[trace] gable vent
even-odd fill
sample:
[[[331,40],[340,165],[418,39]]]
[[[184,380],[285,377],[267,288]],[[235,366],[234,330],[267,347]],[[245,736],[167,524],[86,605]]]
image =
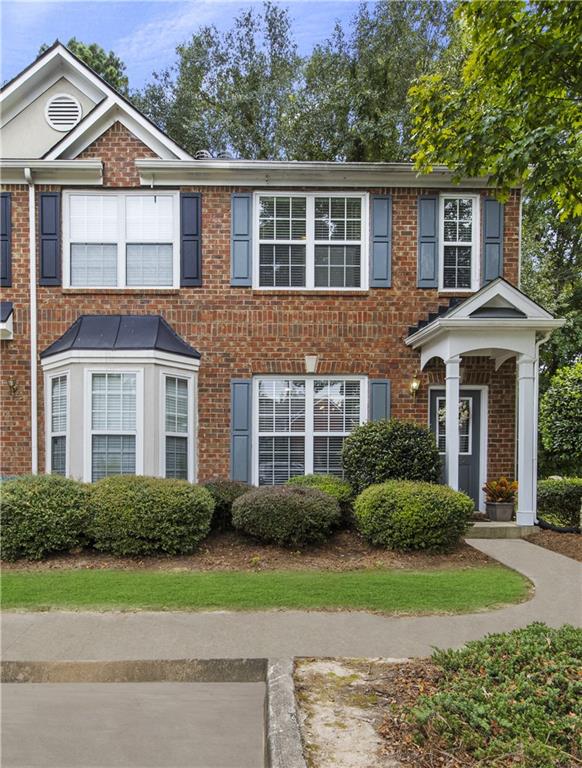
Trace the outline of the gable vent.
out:
[[[47,121],[52,128],[58,131],[65,132],[70,130],[77,125],[82,116],[82,111],[80,103],[72,96],[68,94],[57,94],[48,100],[46,107],[46,117]]]

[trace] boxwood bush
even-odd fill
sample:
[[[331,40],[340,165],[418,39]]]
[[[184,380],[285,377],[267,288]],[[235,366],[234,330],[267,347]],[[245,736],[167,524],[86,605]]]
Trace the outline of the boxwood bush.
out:
[[[215,478],[205,483],[204,486],[210,493],[213,498],[215,506],[211,524],[212,530],[219,530],[223,531],[232,528],[232,504],[238,497],[249,491],[251,487],[247,483],[225,479]]]
[[[0,486],[0,496],[2,509],[1,544],[2,557],[8,560],[14,560],[19,558],[40,559],[52,553],[67,552],[85,545],[88,519],[88,487],[82,483],[56,475],[37,475],[33,476],[23,476],[3,482]]]
[[[372,544],[396,550],[414,550],[445,551],[455,546],[471,525],[474,503],[468,496],[443,485],[406,481],[390,481],[369,487],[356,498],[354,509],[357,527],[366,539]]]
[[[236,528],[265,542],[286,546],[297,547],[324,542],[328,537],[332,528],[338,524],[341,516],[338,501],[331,496],[317,489],[291,485],[262,487],[251,491],[237,499],[233,505],[233,523]]]
[[[410,422],[393,420],[368,422],[358,427],[345,440],[342,455],[342,460],[346,479],[357,494],[370,485],[394,479],[434,482],[438,482],[440,475],[441,461],[434,437],[429,430]]]
[[[302,475],[291,478],[286,484],[290,485],[315,488],[331,496],[336,499],[339,505],[342,516],[342,522],[347,525],[353,523],[353,492],[351,487],[347,481],[332,475]]]
[[[210,492],[206,489],[181,480],[136,476],[113,476],[96,482],[91,491],[92,530],[95,546],[98,550],[120,556],[141,556],[161,554],[173,555],[193,553],[209,532],[214,505]]]
[[[569,527],[579,527],[581,522],[582,492],[582,478],[573,477],[560,479],[546,479],[538,482],[537,496],[538,516],[558,526]]]

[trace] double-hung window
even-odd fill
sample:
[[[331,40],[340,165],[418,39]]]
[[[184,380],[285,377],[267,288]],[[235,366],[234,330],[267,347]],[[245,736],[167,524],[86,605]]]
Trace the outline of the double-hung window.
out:
[[[440,289],[446,291],[468,291],[477,290],[479,275],[479,197],[475,195],[445,195],[440,197]]]
[[[260,288],[303,289],[364,289],[368,288],[367,263],[367,194],[315,193],[255,193],[255,247],[254,286]]]
[[[192,423],[191,403],[192,399],[191,390],[191,379],[168,375],[164,374],[162,378],[164,385],[164,429],[163,472],[165,477],[186,480],[192,479],[191,475]]]
[[[94,288],[169,288],[178,286],[179,274],[179,226],[178,195],[174,193],[104,193],[94,194],[67,192],[64,196],[64,223],[65,285],[69,287]]]
[[[258,378],[255,382],[255,480],[259,485],[282,484],[292,477],[305,474],[332,474],[342,478],[341,453],[345,437],[366,418],[366,380],[361,377],[308,378],[302,377],[272,378]]]
[[[91,400],[90,425],[91,477],[92,482],[111,475],[133,475],[139,473],[138,461],[141,451],[138,452],[138,372],[90,372],[90,396]]]
[[[50,377],[49,393],[50,405],[50,472],[54,474],[67,475],[67,431],[68,409],[68,378],[67,374]]]

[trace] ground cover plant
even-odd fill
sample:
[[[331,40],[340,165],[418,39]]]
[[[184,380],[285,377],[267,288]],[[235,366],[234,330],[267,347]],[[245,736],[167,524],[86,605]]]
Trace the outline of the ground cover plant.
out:
[[[468,612],[523,600],[529,594],[529,583],[522,575],[498,565],[484,567],[422,571],[373,569],[341,572],[303,571],[281,572],[180,572],[101,570],[6,571],[1,575],[2,609],[44,610],[52,608],[75,609],[220,610],[308,609],[335,610],[367,610],[393,614]]]

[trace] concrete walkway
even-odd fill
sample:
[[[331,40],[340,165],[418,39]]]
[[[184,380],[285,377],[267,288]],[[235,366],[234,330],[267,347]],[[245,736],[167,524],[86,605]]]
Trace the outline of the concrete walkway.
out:
[[[88,660],[319,656],[366,656],[399,657],[428,655],[434,647],[457,647],[492,632],[507,631],[539,620],[555,627],[567,622],[582,627],[582,565],[571,559],[521,540],[472,540],[471,545],[527,576],[535,584],[535,594],[529,602],[493,611],[455,616],[387,617],[360,612],[327,613],[290,611],[260,612],[152,613],[88,612],[8,613],[2,616],[2,653],[5,660]]]

